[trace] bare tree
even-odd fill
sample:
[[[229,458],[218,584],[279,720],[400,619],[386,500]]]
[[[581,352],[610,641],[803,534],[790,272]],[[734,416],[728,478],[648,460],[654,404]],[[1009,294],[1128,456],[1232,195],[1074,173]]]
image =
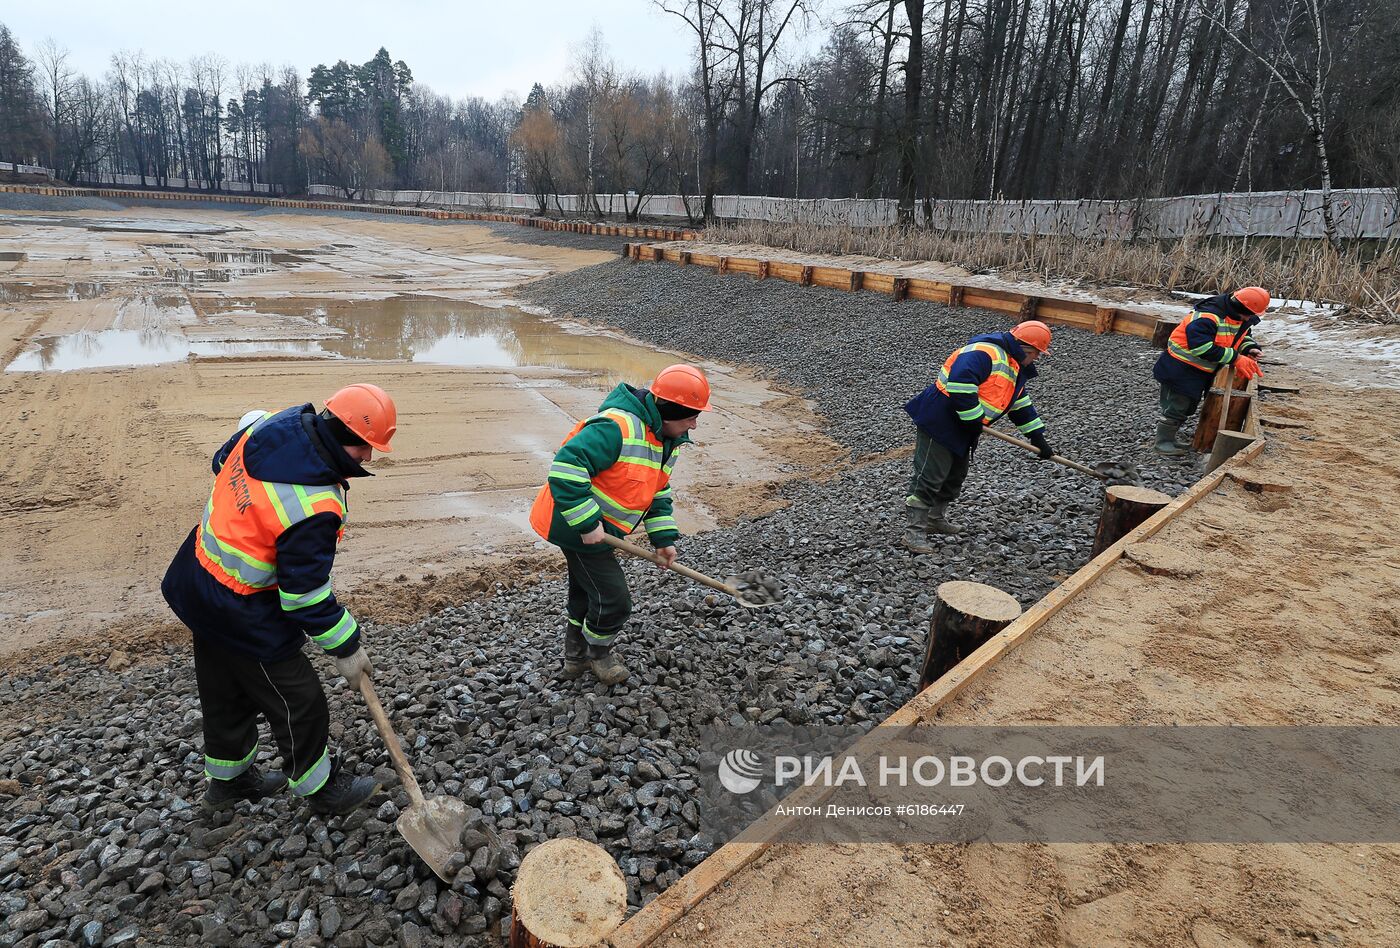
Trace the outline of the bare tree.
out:
[[[1332,199],[1332,175],[1327,142],[1329,112],[1326,85],[1332,66],[1332,51],[1326,31],[1321,0],[1288,0],[1282,15],[1274,21],[1275,35],[1270,37],[1278,52],[1277,58],[1270,56],[1232,25],[1226,9],[1219,2],[1206,14],[1216,27],[1237,46],[1260,63],[1293,103],[1305,122],[1318,158],[1321,177],[1321,201],[1326,239],[1333,248],[1339,246]]]
[[[720,128],[727,109],[735,94],[737,77],[742,73],[741,53],[732,31],[728,29],[719,0],[655,0],[659,8],[681,19],[695,35],[697,46],[697,70],[695,80],[699,88],[703,105],[704,136],[703,159],[703,215],[706,220],[714,219],[714,198],[716,190]]]

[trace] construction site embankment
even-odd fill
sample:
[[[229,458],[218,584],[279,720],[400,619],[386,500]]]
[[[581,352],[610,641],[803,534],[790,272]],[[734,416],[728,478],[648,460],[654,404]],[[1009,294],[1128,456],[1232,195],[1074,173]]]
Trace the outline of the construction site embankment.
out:
[[[557,678],[565,585],[555,558],[504,545],[492,570],[442,592],[423,576],[415,609],[371,611],[384,587],[364,582],[353,602],[375,654],[377,683],[427,793],[459,796],[479,831],[453,884],[437,881],[391,828],[406,800],[399,789],[352,816],[320,819],[283,796],[247,812],[207,816],[192,806],[202,791],[199,712],[187,642],[176,636],[134,655],[90,645],[29,663],[0,682],[0,794],[6,795],[3,913],[21,937],[124,937],[161,945],[238,944],[443,945],[496,943],[509,910],[509,888],[522,855],[545,838],[596,839],[618,862],[639,927],[654,901],[726,843],[703,829],[700,729],[720,722],[873,726],[913,699],[936,585],[951,578],[988,582],[1030,605],[1088,561],[1102,492],[1098,482],[993,441],[980,446],[957,516],[969,530],[922,557],[899,548],[912,432],[901,407],[970,334],[1009,326],[1008,314],[615,259],[513,240],[475,225],[356,221],[350,238],[333,219],[270,215],[231,220],[283,254],[328,246],[323,312],[301,308],[319,264],[253,274],[278,329],[324,319],[338,333],[300,337],[324,347],[353,334],[344,322],[365,297],[426,293],[449,300],[488,289],[602,340],[633,382],[646,381],[647,359],[624,360],[627,345],[704,360],[718,403],[677,474],[676,509],[686,517],[683,562],[720,577],[760,565],[787,587],[781,605],[753,611],[637,560],[624,563],[637,608],[617,647],[636,671],[625,690]],[[943,712],[969,721],[1168,722],[1365,721],[1393,715],[1389,561],[1374,557],[1376,516],[1363,485],[1397,504],[1396,462],[1361,430],[1355,397],[1392,414],[1396,392],[1318,389],[1302,401],[1266,402],[1269,411],[1307,426],[1270,445],[1261,461],[1298,483],[1287,499],[1223,489],[1162,535],[1212,566],[1202,590],[1118,567]],[[1322,906],[1379,906],[1357,932],[1394,935],[1391,850],[1320,847],[1336,880],[1305,893],[1318,853],[1287,846],[1265,857],[1231,848],[971,846],[775,850],[664,932],[663,944],[992,944],[1103,943],[1141,917],[1158,942],[1204,945],[1277,941],[1299,928],[1325,935]],[[569,416],[591,411],[607,382],[600,370],[542,375],[498,368],[478,425],[466,372],[409,361],[393,360],[190,361],[140,373],[70,372],[89,407],[61,423],[35,419],[44,485],[12,522],[57,515],[45,498],[69,490],[65,531],[39,518],[25,544],[62,552],[125,521],[84,526],[86,459],[112,438],[82,433],[117,430],[125,447],[141,434],[127,415],[159,417],[168,472],[123,510],[151,548],[126,582],[151,585],[203,501],[191,484],[206,485],[208,456],[246,404],[224,405],[246,371],[269,404],[316,398],[367,369],[400,400],[400,445],[362,503],[373,529],[398,497],[448,508],[440,525],[403,515],[397,564],[425,568],[420,543],[479,551],[487,524],[510,524],[525,538],[524,512]],[[1200,462],[1161,458],[1147,444],[1157,405],[1147,340],[1061,328],[1034,395],[1052,443],[1070,457],[1133,462],[1149,486],[1177,495],[1201,477]],[[335,741],[351,770],[392,777],[387,756],[355,695],[322,658]],[[66,397],[60,374],[5,374],[4,400],[38,406]],[[20,355],[43,326],[76,325],[88,306],[44,310],[8,339]],[[477,266],[549,269],[492,289],[460,283]],[[520,392],[561,401],[550,424],[519,431]],[[220,326],[205,287],[188,294],[188,324]],[[1324,649],[1306,635],[1315,596],[1330,630]],[[56,552],[39,567],[56,587],[69,575]],[[474,455],[505,439],[513,446],[488,468]],[[110,447],[97,470],[120,472],[125,455]],[[98,485],[120,499],[125,484],[114,475]],[[344,569],[371,554],[350,542]],[[24,590],[34,577],[15,573],[3,588]]]

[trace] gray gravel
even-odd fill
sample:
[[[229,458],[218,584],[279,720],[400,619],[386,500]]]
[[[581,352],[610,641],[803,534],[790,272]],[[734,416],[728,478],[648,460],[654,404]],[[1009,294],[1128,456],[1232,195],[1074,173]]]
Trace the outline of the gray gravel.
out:
[[[515,243],[564,247],[588,250],[601,250],[619,254],[624,243],[638,239],[619,236],[606,236],[541,229],[503,222],[479,222],[485,224],[498,236]]]
[[[0,684],[0,945],[92,944],[360,946],[482,944],[499,933],[518,859],[540,840],[570,834],[597,841],[620,861],[634,907],[652,899],[722,842],[702,831],[699,727],[746,722],[871,726],[912,696],[936,584],[952,578],[991,582],[1029,604],[1087,559],[1102,485],[1012,447],[984,443],[954,518],[970,528],[962,537],[939,539],[937,553],[914,557],[899,546],[908,458],[860,462],[834,478],[787,483],[784,510],[681,542],[683,561],[713,576],[736,576],[759,568],[784,589],[781,603],[758,611],[643,562],[625,561],[638,608],[618,647],[634,673],[625,690],[557,680],[565,584],[557,577],[526,586],[506,585],[409,626],[367,626],[380,689],[427,794],[457,794],[472,810],[461,869],[450,887],[434,879],[392,829],[406,799],[362,707],[324,660],[336,744],[353,770],[387,777],[392,789],[352,816],[322,820],[285,797],[214,818],[201,813],[199,713],[189,655],[181,646],[120,672],[72,658]],[[947,351],[973,331],[1006,325],[991,314],[619,261],[550,279],[528,289],[533,301],[710,358],[754,364],[813,395],[833,433],[859,457],[908,445],[912,432],[899,406],[928,382]],[[1086,461],[1127,456],[1139,465],[1148,484],[1174,492],[1196,477],[1190,466],[1161,461],[1143,447],[1155,410],[1148,348],[1135,340],[1061,331],[1036,394],[1057,449]]]
[[[45,195],[20,192],[0,192],[0,211],[59,211],[82,210],[121,210],[124,205],[118,202],[94,197],[76,197]]]

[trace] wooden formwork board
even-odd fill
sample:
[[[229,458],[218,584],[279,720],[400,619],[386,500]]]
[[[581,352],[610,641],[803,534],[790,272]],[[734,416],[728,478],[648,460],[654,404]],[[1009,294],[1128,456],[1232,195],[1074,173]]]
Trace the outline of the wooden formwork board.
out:
[[[956,306],[979,307],[1023,319],[1035,319],[1099,333],[1116,333],[1151,339],[1159,320],[1155,315],[1066,298],[1049,297],[893,274],[781,260],[699,253],[672,247],[655,247],[645,244],[624,253],[634,259],[664,261],[712,268],[721,273],[740,273],[794,283],[853,292],[862,290],[892,295],[898,300],[910,299]]]
[[[1203,478],[1163,509],[1103,551],[955,667],[883,721],[880,726],[896,728],[930,723],[937,711],[967,689],[1113,566],[1129,545],[1147,540],[1168,525],[1173,519],[1216,489],[1228,475],[1246,464],[1262,450],[1266,440],[1258,436],[1247,447]],[[608,941],[612,948],[642,948],[653,943],[703,899],[762,855],[790,822],[771,811],[708,857],[615,931]],[[820,805],[836,788],[811,785],[800,787],[782,801],[784,807],[806,808]],[[877,732],[858,741],[844,752],[853,755],[866,753],[881,742]]]

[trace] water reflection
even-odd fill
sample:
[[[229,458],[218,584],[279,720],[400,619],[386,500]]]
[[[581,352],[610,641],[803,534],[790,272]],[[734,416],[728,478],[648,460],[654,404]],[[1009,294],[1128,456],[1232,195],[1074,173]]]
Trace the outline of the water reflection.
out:
[[[191,342],[182,335],[157,329],[131,330],[110,329],[33,339],[30,348],[20,355],[7,367],[7,371],[64,371],[84,369],[152,365],[182,360],[191,354],[201,356],[232,356],[259,353],[317,354],[321,350],[314,340],[282,340],[263,342]]]
[[[596,373],[611,381],[647,378],[676,359],[674,354],[660,352],[604,335],[566,330],[558,324],[509,307],[495,308],[464,301],[398,297],[371,301],[258,301],[258,311],[297,315],[343,331],[344,335],[321,341],[325,350],[348,358],[407,361],[465,366],[534,366],[575,369]]]
[[[182,334],[160,330],[108,330],[37,339],[7,367],[9,371],[60,371],[88,368],[148,365],[180,360],[189,356],[231,356],[259,354],[330,355],[350,359],[429,363],[473,367],[535,366],[586,371],[608,385],[624,380],[642,383],[676,359],[674,354],[657,351],[600,334],[567,330],[556,323],[510,308],[491,308],[468,302],[418,298],[394,298],[383,300],[249,300],[225,312],[237,322],[240,315],[259,320],[263,332],[267,317],[277,315],[307,320],[340,333],[319,339],[265,341],[191,342]]]
[[[63,284],[37,284],[26,282],[8,282],[0,283],[0,303],[19,302],[30,300],[62,300],[75,301],[92,299],[102,296],[107,290],[107,285],[96,282],[77,281]]]

